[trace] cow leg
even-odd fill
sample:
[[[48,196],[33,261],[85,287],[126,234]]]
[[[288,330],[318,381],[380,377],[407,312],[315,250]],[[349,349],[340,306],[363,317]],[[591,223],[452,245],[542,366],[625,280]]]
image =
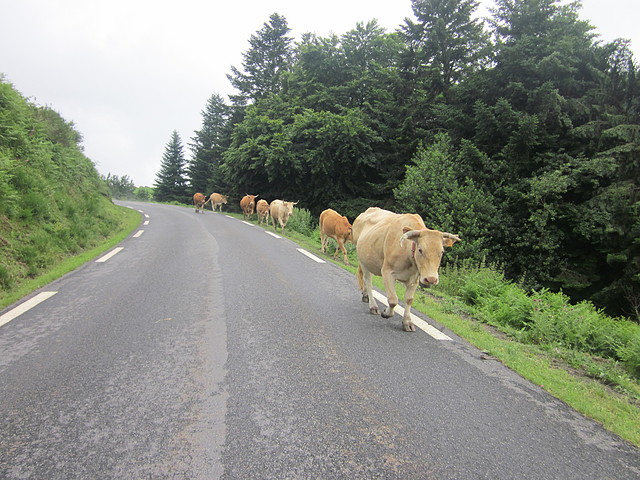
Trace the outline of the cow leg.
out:
[[[345,265],[349,265],[348,257],[347,256],[347,252],[343,241],[339,241],[336,250],[334,254],[334,258],[337,258],[338,248],[340,248],[343,253],[343,258]]]
[[[321,233],[321,252],[324,253],[326,252],[326,244],[328,241],[328,236],[323,233]]]
[[[363,302],[368,302],[369,308],[370,313],[376,315],[380,314],[380,312],[376,301],[372,293],[372,274],[365,268],[361,267],[363,275],[364,289],[362,298]]]
[[[411,318],[411,309],[414,298],[414,295],[417,288],[418,282],[417,281],[406,284],[405,300],[406,306],[403,318],[403,330],[408,332],[412,332],[416,330],[415,326]]]
[[[382,317],[387,318],[392,318],[394,315],[394,310],[398,303],[398,297],[396,293],[395,286],[395,278],[392,274],[383,272],[382,271],[382,275],[385,288],[387,296],[388,305],[386,309],[381,313]]]

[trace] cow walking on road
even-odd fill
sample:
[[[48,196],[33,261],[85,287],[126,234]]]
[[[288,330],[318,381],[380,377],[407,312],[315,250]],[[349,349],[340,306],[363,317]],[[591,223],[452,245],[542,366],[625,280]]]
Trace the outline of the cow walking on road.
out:
[[[221,212],[222,206],[223,204],[227,204],[227,197],[228,196],[217,193],[212,193],[210,196],[208,201],[210,201],[212,210],[213,211],[215,212],[217,206],[219,209],[220,214]]]
[[[207,201],[205,196],[201,193],[195,193],[193,197],[193,201],[195,209],[195,213],[204,213],[204,206],[206,201]]]
[[[353,244],[352,226],[349,222],[346,216],[342,216],[333,209],[325,209],[320,215],[319,221],[321,241],[321,251],[325,254],[329,238],[333,238],[337,243],[333,258],[336,259],[338,254],[338,248],[342,251],[345,264],[349,265],[346,249],[344,243],[350,240]]]
[[[256,199],[257,195],[247,195],[242,198],[240,202],[240,206],[243,212],[243,216],[245,220],[250,219],[254,212]]]
[[[353,224],[353,235],[359,260],[358,277],[363,302],[368,302],[370,313],[379,314],[378,306],[372,294],[372,275],[382,276],[389,306],[380,314],[387,319],[393,317],[395,307],[399,304],[395,288],[396,280],[406,285],[405,301],[406,305],[402,324],[404,331],[415,331],[415,326],[412,321],[410,313],[414,295],[418,285],[436,285],[439,281],[438,270],[445,247],[450,247],[461,239],[456,235],[426,228],[422,218],[416,214],[398,214],[375,207],[371,207],[356,218]]]
[[[265,199],[259,199],[256,205],[256,209],[258,218],[258,224],[264,223],[268,224],[269,213],[269,209],[270,205]]]
[[[279,224],[281,229],[284,230],[289,219],[293,213],[293,207],[299,202],[289,202],[277,199],[272,201],[269,208],[269,211],[274,230],[277,230],[277,224]]]

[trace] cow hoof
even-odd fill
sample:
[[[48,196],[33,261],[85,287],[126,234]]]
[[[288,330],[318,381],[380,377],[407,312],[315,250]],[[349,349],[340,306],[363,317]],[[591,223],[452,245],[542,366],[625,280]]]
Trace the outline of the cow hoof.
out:
[[[390,315],[385,311],[384,310],[381,314],[382,317],[385,318],[392,318],[393,316],[394,315]]]
[[[363,293],[362,298],[362,302],[367,303],[369,303],[369,296],[367,294]]]
[[[379,315],[379,310],[377,306],[375,306],[370,308],[370,313],[375,315]]]
[[[416,331],[415,326],[413,323],[407,322],[408,323],[403,322],[403,330],[407,332],[414,332]]]

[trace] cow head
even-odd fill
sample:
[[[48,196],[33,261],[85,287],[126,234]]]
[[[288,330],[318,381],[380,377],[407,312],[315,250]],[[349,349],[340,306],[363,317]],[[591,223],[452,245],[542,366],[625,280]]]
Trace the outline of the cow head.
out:
[[[404,227],[402,236],[400,242],[401,247],[406,239],[411,241],[411,254],[415,262],[420,274],[419,281],[421,285],[425,286],[438,284],[439,280],[439,276],[438,272],[443,252],[445,247],[450,247],[457,241],[461,239],[456,235],[435,230],[426,229],[414,230],[408,227]]]

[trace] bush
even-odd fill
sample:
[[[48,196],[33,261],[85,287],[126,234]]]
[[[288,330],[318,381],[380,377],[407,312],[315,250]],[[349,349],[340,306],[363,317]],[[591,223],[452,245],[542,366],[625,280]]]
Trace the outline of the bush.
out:
[[[315,226],[315,222],[313,217],[310,211],[306,209],[302,209],[294,208],[292,215],[287,223],[287,229],[300,233],[307,236],[311,236],[314,230]]]

